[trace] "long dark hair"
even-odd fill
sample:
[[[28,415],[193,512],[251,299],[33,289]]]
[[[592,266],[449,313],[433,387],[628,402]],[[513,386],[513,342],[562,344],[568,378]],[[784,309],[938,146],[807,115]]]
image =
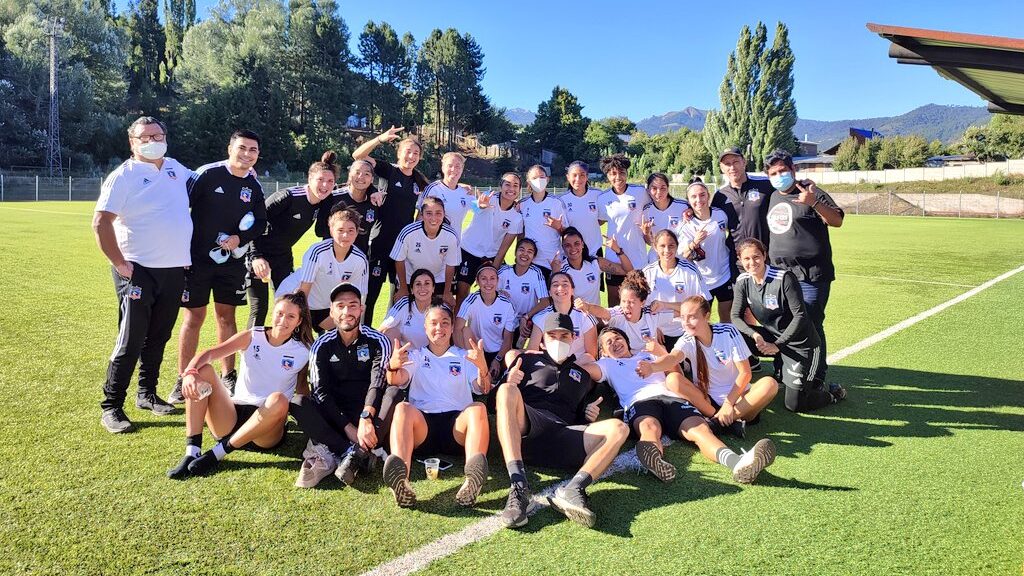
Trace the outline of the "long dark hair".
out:
[[[412,274],[409,281],[409,295],[407,299],[407,319],[411,319],[413,306],[415,305],[415,298],[412,292],[412,286],[419,277],[424,275],[428,276],[433,284],[436,284],[433,273],[426,269],[418,268]],[[431,307],[435,302],[435,298],[431,295]]]
[[[306,296],[302,291],[282,295],[277,297],[275,301],[275,305],[283,301],[287,302],[298,307],[300,311],[300,320],[299,324],[294,330],[291,337],[303,343],[306,347],[310,347],[314,341],[312,326],[312,322]]]
[[[594,258],[591,254],[590,249],[585,240],[581,232],[575,226],[569,226],[562,231],[561,238],[563,242],[568,236],[574,236],[579,237],[583,244],[582,259],[586,262],[590,262],[594,260]],[[567,257],[565,262],[568,262]]]
[[[707,395],[709,390],[709,375],[708,364],[698,339],[694,336],[696,366],[695,383],[702,393]],[[682,304],[696,304],[705,316],[709,315],[711,310],[710,302],[700,295],[694,295],[683,300]]]
[[[425,317],[435,310],[441,310],[446,314],[453,325],[452,333],[449,338],[449,347],[454,346],[454,321],[455,317],[451,309],[445,304],[439,301],[434,301],[425,313]]]

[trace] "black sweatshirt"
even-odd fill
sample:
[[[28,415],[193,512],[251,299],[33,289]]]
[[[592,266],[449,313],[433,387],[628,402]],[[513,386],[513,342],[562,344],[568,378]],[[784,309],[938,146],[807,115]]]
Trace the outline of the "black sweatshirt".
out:
[[[795,349],[809,349],[820,345],[820,340],[815,327],[806,313],[799,284],[793,273],[768,266],[766,270],[764,284],[759,286],[750,274],[740,274],[734,286],[734,304],[731,311],[732,324],[743,334],[753,339],[756,332],[743,320],[745,310],[750,309],[754,317],[775,339],[773,343],[780,347],[784,346]]]
[[[414,170],[412,175],[406,176],[395,166],[383,160],[376,160],[374,171],[377,176],[387,181],[386,197],[370,230],[368,256],[371,261],[388,258],[401,230],[414,220],[417,205],[421,194],[429,183],[419,171]]]
[[[243,246],[263,234],[268,220],[262,187],[252,170],[243,179],[229,173],[226,160],[200,167],[188,182],[193,230],[191,243],[192,263],[214,264],[208,253],[218,245],[217,238],[219,234],[239,235],[239,246]],[[247,231],[239,231],[239,222],[247,212],[252,212],[256,221]]]
[[[534,353],[525,353],[521,354],[522,361],[521,368],[525,374],[519,386],[524,402],[534,408],[549,411],[569,425],[588,423],[584,417],[587,397],[595,388],[589,373],[575,364],[575,357],[571,356],[560,365],[555,363],[546,352]],[[507,378],[507,370],[500,382],[503,386]]]
[[[303,185],[280,190],[269,196],[266,201],[267,225],[265,233],[254,240],[251,258],[271,256],[291,255],[293,246],[306,232],[316,217],[319,205],[310,204],[306,191],[307,187]]]
[[[388,338],[378,331],[366,326],[360,326],[358,335],[351,345],[345,346],[337,330],[330,330],[318,338],[311,349],[309,382],[312,396],[319,403],[332,409],[327,411],[328,420],[340,432],[348,423],[358,427],[358,418],[364,406],[373,406],[378,411],[386,384],[385,374],[391,353],[391,346]]]

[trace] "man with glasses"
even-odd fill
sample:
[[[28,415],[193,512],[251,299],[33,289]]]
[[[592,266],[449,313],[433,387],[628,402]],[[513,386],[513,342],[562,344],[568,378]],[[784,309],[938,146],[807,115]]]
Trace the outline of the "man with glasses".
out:
[[[211,292],[213,293],[217,341],[221,344],[237,332],[235,307],[246,304],[248,281],[244,259],[250,242],[263,233],[267,219],[263,191],[253,168],[259,157],[260,137],[250,130],[238,130],[231,135],[228,148],[228,159],[200,167],[188,182],[193,228],[191,251],[192,266],[186,272],[185,287],[181,294],[181,305],[185,310],[179,337],[178,373],[183,373],[197,350],[199,334],[205,319]],[[221,359],[222,382],[233,392],[236,375],[234,354]],[[185,401],[180,393],[181,379],[181,375],[169,400],[176,403]]]
[[[174,407],[157,396],[157,381],[165,347],[177,318],[180,298],[184,284],[184,268],[191,263],[189,245],[193,226],[189,214],[189,199],[186,185],[193,173],[175,160],[164,156],[167,146],[165,124],[152,117],[145,116],[137,119],[127,128],[132,156],[105,178],[95,209],[93,228],[100,248],[111,264],[114,284],[119,301],[119,332],[108,366],[104,389],[101,423],[111,433],[129,432],[133,426],[123,409],[128,387],[137,362],[139,367],[137,407],[161,415],[171,414]]]

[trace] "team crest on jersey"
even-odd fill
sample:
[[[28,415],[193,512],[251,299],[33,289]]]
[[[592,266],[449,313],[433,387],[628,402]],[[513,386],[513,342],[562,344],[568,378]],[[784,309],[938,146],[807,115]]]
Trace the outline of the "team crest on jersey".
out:
[[[721,222],[720,221],[718,226],[721,231],[725,231],[726,227],[726,224]]]
[[[669,222],[669,226],[674,228],[678,226],[679,222],[679,218],[675,217],[670,217]]]
[[[551,217],[552,213],[551,210],[547,209],[546,209],[542,211],[542,215],[546,218],[547,218]]]
[[[502,324],[502,315],[500,314],[496,314],[492,316],[492,321],[494,325],[499,326]]]
[[[747,200],[752,202],[760,199],[762,194],[757,190],[750,190],[747,194]]]
[[[464,276],[468,276],[468,264],[464,263],[460,268],[460,274]]]
[[[447,245],[441,245],[439,249],[439,254],[444,255],[448,252],[449,248]]]
[[[139,300],[142,295],[142,288],[138,286],[131,286],[129,293],[129,298],[133,300]]]
[[[358,361],[363,362],[367,362],[370,358],[370,353],[368,345],[364,344],[357,348],[357,357]]]
[[[588,202],[588,210],[593,213],[597,213],[597,206],[596,202]]]
[[[240,191],[240,198],[242,201],[247,203],[251,201],[251,189],[247,187],[242,187]]]
[[[465,198],[461,198],[460,201],[461,207],[465,208],[467,206],[467,202]]]
[[[588,272],[585,277],[588,282],[592,283],[596,282],[596,276],[593,272]]]
[[[449,374],[452,376],[458,376],[461,374],[462,368],[460,363],[451,363],[449,366]]]
[[[283,356],[281,360],[281,367],[286,370],[291,370],[295,367],[295,362],[294,357],[290,356]]]
[[[184,303],[188,303],[190,299],[190,295],[188,290],[183,290],[181,298],[181,302]]]
[[[579,337],[580,336],[580,332],[579,329],[574,326],[573,331],[573,333],[575,337]]]
[[[715,349],[715,355],[716,359],[723,365],[728,365],[728,359],[724,351],[719,350]]]
[[[571,379],[577,382],[581,382],[582,374],[580,370],[573,368],[569,370],[569,375]]]
[[[651,336],[651,332],[649,328],[645,327],[641,328],[640,332],[642,337],[646,338],[650,338]]]
[[[350,280],[352,276],[352,272],[350,271],[347,271],[343,272],[341,277],[341,281],[344,282],[350,281]]]
[[[365,220],[369,223],[373,223],[375,220],[375,211],[372,209],[368,209],[365,215]]]
[[[510,220],[506,219],[502,221],[501,227],[504,229],[508,229],[510,226]]]
[[[777,295],[769,294],[765,296],[764,302],[765,308],[770,310],[774,310],[778,308],[778,302]]]
[[[636,203],[634,200],[630,200],[628,203],[629,210],[631,210],[631,211],[636,209]]]
[[[168,170],[167,173],[168,177],[173,180],[176,180],[177,178],[176,173],[172,170]]]
[[[676,293],[679,294],[683,294],[685,291],[685,285],[681,283],[675,283],[674,285]]]
[[[521,285],[521,293],[525,294],[529,294],[531,290],[531,286],[527,283],[525,283]]]
[[[377,277],[381,276],[382,270],[381,266],[379,265],[375,265],[371,272],[372,276]]]

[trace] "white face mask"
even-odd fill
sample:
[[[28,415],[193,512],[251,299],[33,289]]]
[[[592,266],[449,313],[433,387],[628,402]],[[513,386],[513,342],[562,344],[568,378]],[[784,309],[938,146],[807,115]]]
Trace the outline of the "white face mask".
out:
[[[544,177],[534,178],[528,181],[532,189],[537,192],[543,191],[545,189],[548,182],[548,179]]]
[[[139,144],[137,148],[138,153],[143,157],[149,160],[158,160],[164,157],[167,149],[167,145],[166,142],[161,142],[152,141]]]
[[[549,356],[557,363],[561,364],[570,354],[570,350],[571,344],[563,341],[545,338],[545,348]]]

